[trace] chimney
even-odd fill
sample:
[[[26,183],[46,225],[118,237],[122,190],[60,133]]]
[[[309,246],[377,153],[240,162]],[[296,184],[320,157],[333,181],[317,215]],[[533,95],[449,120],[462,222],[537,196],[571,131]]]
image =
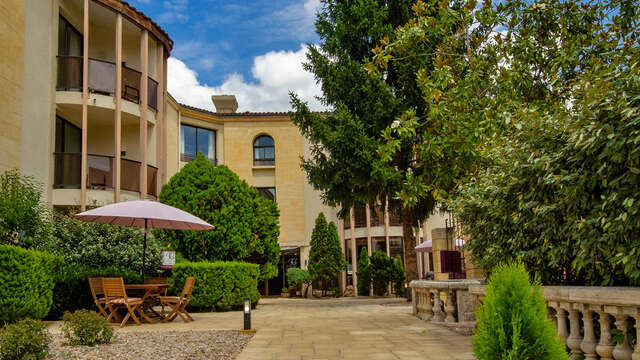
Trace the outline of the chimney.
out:
[[[212,100],[216,109],[216,112],[221,113],[235,113],[238,107],[238,103],[237,103],[235,95],[212,95]]]

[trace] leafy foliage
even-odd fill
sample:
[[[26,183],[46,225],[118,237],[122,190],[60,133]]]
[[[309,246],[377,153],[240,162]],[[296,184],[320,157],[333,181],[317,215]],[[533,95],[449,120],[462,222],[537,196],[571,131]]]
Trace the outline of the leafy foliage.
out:
[[[474,262],[489,271],[505,259],[519,258],[547,284],[638,284],[640,280],[638,206],[639,159],[638,83],[638,30],[640,6],[637,2],[621,1],[602,2],[598,1],[573,2],[564,0],[484,2],[480,6],[472,0],[459,9],[436,1],[418,1],[414,7],[416,18],[397,30],[389,44],[381,44],[368,68],[374,74],[382,74],[387,66],[426,55],[433,58],[434,69],[417,72],[416,79],[428,104],[428,117],[408,113],[383,132],[388,141],[380,150],[393,155],[400,143],[416,141],[414,157],[431,168],[428,173],[415,172],[406,177],[400,196],[410,203],[431,192],[439,199],[450,200],[471,239],[469,244]],[[456,159],[452,169],[439,167],[438,160],[441,155],[446,159]],[[449,180],[431,173],[439,169],[452,174]],[[429,51],[422,53],[415,44],[434,44]],[[446,40],[435,44],[433,38],[447,33]],[[425,186],[435,179],[446,181],[434,187]],[[444,193],[456,180],[463,185]],[[459,48],[464,47],[466,51],[462,57]]]
[[[308,271],[303,269],[293,267],[287,269],[286,274],[288,289],[292,289],[302,284],[307,284],[311,283],[312,279]]]
[[[113,331],[108,321],[97,313],[92,311],[84,310],[78,310],[72,313],[66,312],[63,317],[62,332],[71,345],[84,345],[91,346],[110,343],[113,337]]]
[[[50,239],[51,231],[50,211],[41,199],[42,187],[31,177],[22,175],[16,170],[8,170],[0,176],[0,244],[18,245],[27,248],[36,248]]]
[[[401,188],[404,172],[415,172],[410,144],[401,146],[390,161],[382,157],[378,150],[385,141],[379,134],[393,123],[394,119],[410,108],[421,114],[424,110],[424,100],[414,80],[414,72],[423,67],[430,68],[431,59],[425,56],[418,58],[413,62],[395,63],[388,67],[385,76],[375,77],[369,76],[364,66],[379,42],[388,41],[395,28],[404,24],[410,19],[413,0],[394,0],[348,1],[324,0],[315,23],[320,40],[320,46],[310,45],[305,69],[312,72],[322,88],[322,103],[334,109],[331,114],[315,114],[295,94],[291,94],[291,102],[295,111],[291,113],[292,121],[311,142],[311,155],[303,159],[302,164],[310,183],[323,194],[323,198],[328,205],[342,207],[342,216],[351,208],[359,204],[389,200],[390,209],[401,215],[407,247],[405,257],[410,262],[408,276],[412,279],[417,278],[417,270],[412,233],[412,225],[430,215],[435,205],[433,198],[424,198],[409,205],[396,200],[395,193]]]
[[[557,337],[555,327],[547,315],[546,303],[541,293],[539,281],[529,282],[529,275],[523,263],[513,263],[496,267],[486,287],[485,296],[482,303],[477,310],[477,328],[472,340],[474,354],[478,360],[508,359],[535,360],[568,359],[564,344],[561,339]]]
[[[327,282],[336,278],[346,267],[346,261],[340,247],[339,237],[336,226],[333,222],[327,223],[324,213],[320,213],[316,219],[315,225],[311,237],[308,267],[309,273],[313,280],[321,280],[326,291]]]
[[[252,304],[256,305],[260,297],[257,287],[260,270],[259,265],[241,262],[227,262],[217,261],[215,262],[183,262],[175,264],[173,268],[173,274],[169,281],[177,291],[181,291],[187,278],[191,276],[195,277],[195,284],[189,306],[203,310],[212,311],[225,311],[243,306],[244,297],[250,297]]]
[[[40,321],[32,319],[24,319],[15,323],[7,325],[0,330],[0,360],[43,360],[47,357],[49,349],[50,338],[44,323]]]
[[[90,290],[88,279],[90,277],[122,277],[125,283],[141,283],[140,272],[126,268],[112,267],[98,268],[93,266],[72,264],[59,267],[56,272],[55,279],[55,285],[53,289],[53,303],[49,312],[46,318],[57,320],[61,318],[66,311],[72,312],[81,309],[96,309]]]
[[[0,245],[0,295],[0,323],[13,322],[23,317],[42,318],[46,316],[52,304],[52,290],[54,286],[55,269],[62,264],[62,259],[50,254],[33,250],[27,250],[16,246],[6,245]]]
[[[82,221],[72,218],[71,214],[61,213],[54,213],[54,239],[47,250],[64,258],[67,264],[87,265],[96,268],[114,267],[133,270],[139,272],[142,267],[143,241],[143,233],[139,228],[119,226]],[[161,260],[160,247],[155,239],[150,236],[147,240],[146,263],[147,274],[160,269]]]
[[[181,209],[199,217],[216,228],[205,231],[193,231],[155,230],[154,233],[170,243],[172,247],[181,252],[186,259],[192,261],[212,260],[233,261],[245,261],[261,265],[261,278],[271,278],[277,275],[277,264],[280,252],[278,241],[279,233],[279,211],[275,203],[260,196],[257,190],[242,180],[226,166],[213,166],[205,156],[199,153],[194,161],[187,164],[164,185],[159,197],[161,202]]]
[[[372,285],[374,294],[380,296],[385,295],[388,290],[388,286],[392,283],[397,296],[404,296],[404,289],[405,273],[400,259],[394,259],[388,256],[383,251],[374,251],[369,258],[366,253],[366,248],[363,248],[358,265],[358,293],[361,295],[369,295],[370,287]],[[362,276],[363,283],[360,281]]]

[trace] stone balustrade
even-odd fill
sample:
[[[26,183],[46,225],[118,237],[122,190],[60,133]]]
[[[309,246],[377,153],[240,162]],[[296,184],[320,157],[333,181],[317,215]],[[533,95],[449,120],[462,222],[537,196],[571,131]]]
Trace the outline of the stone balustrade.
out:
[[[571,359],[634,360],[640,360],[640,345],[636,345],[634,350],[629,342],[627,333],[633,329],[631,318],[635,321],[636,340],[640,337],[640,288],[604,287],[543,286],[542,290],[548,306],[549,314],[556,325],[559,337],[565,342],[571,354]],[[484,285],[469,285],[469,293],[479,302],[484,295]],[[614,342],[612,338],[612,331],[615,327],[621,335],[620,341]]]
[[[469,334],[473,329],[475,325],[475,305],[474,298],[469,292],[469,286],[483,284],[483,280],[451,280],[445,281],[415,280],[410,283],[412,295],[413,314],[418,317],[424,320],[449,325],[457,332]]]

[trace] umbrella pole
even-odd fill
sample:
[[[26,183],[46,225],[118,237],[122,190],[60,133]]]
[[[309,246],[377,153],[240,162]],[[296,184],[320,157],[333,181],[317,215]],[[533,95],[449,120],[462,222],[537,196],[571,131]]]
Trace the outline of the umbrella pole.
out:
[[[145,272],[146,252],[147,232],[148,230],[147,225],[148,219],[145,219],[144,241],[143,246],[143,253],[142,272],[142,283],[146,282],[145,281]]]

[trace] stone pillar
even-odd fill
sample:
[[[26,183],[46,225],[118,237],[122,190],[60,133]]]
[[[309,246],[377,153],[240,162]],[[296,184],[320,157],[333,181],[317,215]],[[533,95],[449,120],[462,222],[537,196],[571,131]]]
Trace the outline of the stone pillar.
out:
[[[611,316],[604,311],[598,311],[599,316],[600,332],[600,338],[599,342],[596,347],[596,352],[600,357],[601,360],[613,360],[613,352],[614,346],[612,342],[611,329]]]
[[[344,220],[342,219],[338,219],[339,234],[340,242],[340,246],[342,255],[345,256],[345,237]],[[342,270],[344,271],[341,271],[340,284],[340,288],[341,294],[344,294],[346,289],[346,271]]]
[[[117,204],[120,200],[121,172],[121,119],[122,85],[122,15],[118,12],[116,15],[116,43],[115,47],[116,61],[115,67],[116,71],[115,98],[114,123],[115,123],[114,128],[115,129],[114,136],[115,141],[114,146],[114,200]]]
[[[583,305],[582,309],[584,329],[584,337],[580,345],[580,349],[584,352],[585,360],[597,360],[596,347],[597,343],[594,332],[593,319],[593,311],[587,307],[589,305]]]
[[[82,91],[82,121],[81,148],[81,210],[86,211],[87,195],[87,159],[88,119],[88,76],[89,68],[88,64],[89,42],[89,0],[84,0],[83,11],[83,68]]]
[[[627,320],[628,316],[622,313],[617,313],[615,316],[615,324],[616,328],[622,332],[622,336],[623,340],[621,343],[617,343],[614,348],[612,353],[615,360],[631,360],[632,353],[627,336],[628,326]]]
[[[139,177],[140,181],[140,186],[139,190],[140,194],[140,199],[146,199],[147,193],[147,165],[148,161],[147,150],[147,132],[148,126],[147,121],[148,99],[148,79],[149,75],[148,68],[148,55],[149,51],[148,40],[148,31],[143,28],[140,40],[140,57],[141,69],[140,88],[139,109],[140,113],[139,126],[140,167]],[[157,121],[158,125],[161,122]]]
[[[441,272],[440,255],[440,250],[447,250],[446,228],[437,228],[432,230],[432,251],[434,270],[433,268],[434,276],[434,280],[449,280],[448,274]]]
[[[569,317],[570,325],[570,333],[566,341],[567,346],[571,349],[571,356],[570,356],[572,360],[582,360],[582,353],[581,349],[582,337],[580,333],[579,313],[578,310],[573,307],[572,304],[568,304]]]
[[[354,292],[354,296],[358,297],[357,290],[357,253],[355,231],[355,226],[354,211],[352,207],[349,214],[350,220],[351,250],[352,275],[352,279]]]
[[[432,321],[435,322],[443,322],[445,318],[445,316],[442,307],[441,292],[442,291],[438,289],[434,289],[433,294],[434,292],[433,314]]]
[[[370,223],[371,225],[371,214],[369,204],[365,204],[365,218],[366,222],[367,240],[367,246],[368,256],[371,257],[373,251],[372,247],[371,228]],[[369,289],[370,289],[369,296],[373,296],[373,283],[371,283]]]
[[[455,322],[454,311],[455,313],[455,308],[452,300],[454,291],[452,290],[446,290],[445,293],[446,295],[445,312],[446,313],[445,322],[449,323],[453,323]]]

